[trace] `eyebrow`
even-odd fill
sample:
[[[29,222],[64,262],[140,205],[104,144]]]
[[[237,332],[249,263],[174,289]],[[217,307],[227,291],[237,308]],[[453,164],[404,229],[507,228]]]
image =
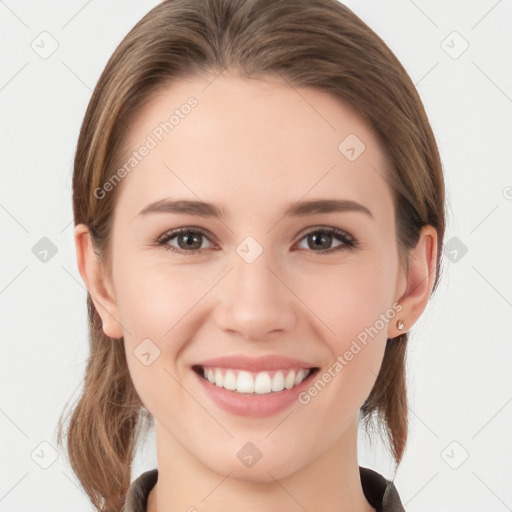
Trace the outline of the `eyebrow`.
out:
[[[288,205],[284,212],[284,216],[302,217],[309,215],[327,213],[347,212],[351,211],[363,213],[372,218],[374,217],[369,209],[361,204],[351,200],[341,199],[321,199],[298,202]],[[163,199],[146,205],[140,212],[139,215],[144,216],[153,213],[180,213],[221,219],[225,219],[225,213],[223,209],[211,203],[201,201],[179,200]]]

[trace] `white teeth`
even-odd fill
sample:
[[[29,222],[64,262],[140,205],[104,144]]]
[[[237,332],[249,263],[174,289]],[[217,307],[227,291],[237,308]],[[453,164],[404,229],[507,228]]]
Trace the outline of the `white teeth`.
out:
[[[272,380],[272,391],[276,392],[281,391],[284,389],[284,377],[282,371],[277,371]]]
[[[229,390],[244,393],[268,394],[272,392],[279,392],[285,389],[289,389],[301,383],[309,374],[310,370],[306,369],[294,370],[280,370],[276,372],[272,378],[268,372],[258,372],[255,377],[248,371],[238,370],[238,376],[234,370],[224,370],[224,374],[219,368],[203,369],[204,377],[211,383]]]
[[[284,384],[284,385],[286,389],[290,389],[294,386],[295,380],[295,373],[294,371],[290,371],[285,379]]]
[[[236,390],[237,388],[237,380],[235,374],[231,371],[227,371],[225,375],[223,385],[218,387],[224,387],[225,389],[232,390]]]
[[[249,372],[244,371],[240,371],[238,375],[236,391],[242,393],[254,393],[254,380],[252,376]]]
[[[307,374],[307,370],[300,370],[297,374],[295,378],[294,385],[297,385],[304,380],[304,379]],[[305,371],[306,372],[305,374],[301,373]]]
[[[271,392],[272,381],[268,373],[264,372],[260,372],[257,376],[254,383],[254,392],[260,394],[266,394]]]
[[[215,372],[215,381],[216,385],[221,386],[223,386],[224,378],[224,377],[220,371],[220,370],[217,369]]]

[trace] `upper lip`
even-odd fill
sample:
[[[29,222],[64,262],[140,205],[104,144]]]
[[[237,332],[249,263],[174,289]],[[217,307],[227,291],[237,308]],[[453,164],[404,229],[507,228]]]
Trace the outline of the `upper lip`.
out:
[[[306,369],[315,368],[313,364],[295,359],[282,356],[269,355],[255,358],[242,355],[228,356],[205,360],[196,364],[203,367],[224,368],[238,369],[256,372],[270,370],[274,370],[294,368],[302,368]]]

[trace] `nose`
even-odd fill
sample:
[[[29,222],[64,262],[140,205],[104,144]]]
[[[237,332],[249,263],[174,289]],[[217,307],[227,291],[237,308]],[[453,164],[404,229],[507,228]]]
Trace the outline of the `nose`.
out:
[[[233,268],[219,290],[220,303],[215,311],[215,317],[218,326],[227,332],[236,333],[248,340],[256,340],[273,339],[277,336],[292,332],[297,322],[297,306],[300,302],[293,292],[293,284],[289,284],[284,273],[275,263],[270,264],[264,250],[259,257],[251,263],[246,262],[236,254],[233,259]]]

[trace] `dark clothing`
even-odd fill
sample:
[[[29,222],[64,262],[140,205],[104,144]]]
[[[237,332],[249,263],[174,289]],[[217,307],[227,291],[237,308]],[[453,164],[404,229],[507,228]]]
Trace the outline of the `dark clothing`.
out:
[[[393,482],[386,479],[374,470],[359,466],[360,474],[363,491],[368,501],[376,510],[376,512],[405,512],[396,488]],[[142,473],[130,486],[126,498],[125,512],[146,512],[148,496],[158,479],[158,469],[154,469]]]

